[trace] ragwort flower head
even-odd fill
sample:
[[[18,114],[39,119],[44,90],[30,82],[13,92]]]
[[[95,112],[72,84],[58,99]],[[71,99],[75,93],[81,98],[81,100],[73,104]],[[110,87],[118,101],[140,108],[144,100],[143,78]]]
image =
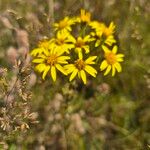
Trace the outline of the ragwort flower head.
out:
[[[49,47],[50,41],[45,39],[45,40],[40,41],[38,44],[38,48],[33,49],[30,54],[33,56],[36,56],[43,53],[45,50],[45,49],[49,49]]]
[[[56,37],[57,38],[52,38],[50,41],[50,48],[55,48],[59,51],[63,51],[69,53],[69,52],[74,46],[72,42],[73,37],[72,36],[69,32],[65,31],[59,31],[61,32],[57,32]]]
[[[104,53],[105,57],[105,61],[104,59],[100,66],[100,69],[101,71],[106,70],[104,74],[105,75],[107,75],[110,71],[112,68],[112,76],[114,76],[117,69],[118,73],[119,72],[123,71],[122,70],[120,63],[121,61],[122,63],[124,55],[122,54],[116,54],[118,49],[117,45],[116,47],[115,45],[112,50],[110,50],[105,46],[103,46],[103,48],[105,55]]]
[[[39,54],[37,58],[33,59],[33,63],[37,64],[35,68],[35,69],[41,73],[43,73],[42,76],[42,77],[44,80],[49,71],[53,80],[53,81],[57,81],[56,80],[57,75],[56,70],[58,70],[65,75],[67,75],[66,71],[65,70],[62,65],[68,63],[67,60],[71,58],[69,56],[65,56],[63,55],[63,51],[57,51],[56,49],[46,50],[46,48],[43,54]]]
[[[96,31],[91,33],[91,34],[96,37],[95,47],[99,47],[98,46],[106,44],[110,46],[115,43],[116,43],[116,41],[113,34],[114,34],[115,30],[115,26],[113,22],[112,21],[108,27],[103,23],[95,21],[94,21],[90,23],[91,28],[95,30]]]
[[[82,57],[78,59],[73,63],[75,64],[71,64],[65,65],[65,69],[66,69],[68,74],[71,74],[69,81],[71,81],[78,75],[79,78],[82,79],[82,80],[85,85],[87,81],[86,78],[86,73],[90,74],[91,76],[96,77],[97,71],[90,65],[95,64],[94,60],[98,57],[96,56],[92,56],[88,58],[84,61],[82,58]]]
[[[93,38],[90,37],[90,35],[88,35],[84,37],[83,38],[79,36],[80,37],[74,38],[72,38],[72,42],[74,45],[75,52],[78,53],[79,57],[82,57],[83,51],[84,50],[86,54],[90,52],[90,48],[89,44],[92,40],[93,42]]]
[[[91,19],[91,13],[89,12],[87,12],[83,9],[81,9],[80,15],[81,16],[77,17],[77,22],[84,23],[90,23]]]
[[[55,30],[58,31],[71,31],[72,30],[71,25],[73,25],[75,23],[75,19],[72,18],[71,20],[69,17],[65,17],[64,19],[57,23],[54,23]]]

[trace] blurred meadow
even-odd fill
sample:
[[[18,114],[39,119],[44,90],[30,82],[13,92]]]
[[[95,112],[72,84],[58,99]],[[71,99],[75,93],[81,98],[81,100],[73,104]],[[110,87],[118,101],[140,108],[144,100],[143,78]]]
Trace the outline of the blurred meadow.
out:
[[[150,150],[150,49],[150,0],[0,0],[0,150],[70,150]],[[116,27],[115,37],[117,38],[117,43],[120,53],[126,54],[122,65],[123,71],[117,74],[112,78],[110,73],[108,76],[103,76],[103,72],[100,72],[96,78],[89,78],[86,85],[75,82],[70,82],[62,77],[59,77],[55,83],[48,76],[46,80],[42,80],[41,75],[34,71],[29,52],[36,47],[38,42],[43,39],[50,38],[53,33],[53,29],[52,24],[67,16],[79,15],[81,7],[90,12],[93,20],[96,19],[100,21],[104,21],[107,25],[112,21],[115,23]]]

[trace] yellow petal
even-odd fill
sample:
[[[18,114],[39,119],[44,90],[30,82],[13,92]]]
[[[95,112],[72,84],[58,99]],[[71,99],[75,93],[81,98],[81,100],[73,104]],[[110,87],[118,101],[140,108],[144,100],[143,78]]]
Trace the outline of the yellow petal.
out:
[[[77,68],[72,64],[70,64],[63,67],[66,69],[67,74],[69,74],[75,70]]]
[[[84,37],[84,42],[89,42],[93,41],[93,37],[92,39],[90,35],[88,35]]]
[[[116,62],[114,65],[118,72],[121,72],[122,71],[122,67],[121,67],[120,63]]]
[[[109,73],[111,69],[111,65],[109,65],[106,70],[104,74],[104,76],[108,74]]]
[[[109,29],[110,27],[113,31],[115,28],[114,22],[111,22],[109,26]]]
[[[113,75],[114,77],[116,70],[113,64],[112,69],[112,77]]]
[[[80,59],[84,58],[83,57],[82,51],[78,51],[78,58]]]
[[[35,56],[42,53],[44,50],[43,48],[36,48],[32,50],[30,54],[32,55],[30,56]]]
[[[61,56],[56,59],[59,61],[61,61],[70,59],[70,57],[68,56]]]
[[[61,56],[65,51],[64,50],[60,50],[58,51],[55,47],[54,52],[56,54],[58,55],[56,56]]]
[[[67,73],[63,67],[59,64],[57,64],[55,65],[57,69],[65,75],[67,75]]]
[[[118,49],[119,48],[115,45],[112,50],[113,53],[116,54]]]
[[[116,55],[117,57],[118,58],[124,57],[124,54],[118,54]]]
[[[46,59],[47,57],[43,54],[39,54],[38,58],[39,57],[43,59]]]
[[[102,45],[102,47],[105,53],[106,52],[110,52],[110,51],[106,46]]]
[[[85,66],[85,71],[89,73],[91,76],[96,77],[97,71],[92,67],[88,65]]]
[[[95,47],[98,47],[100,45],[101,41],[99,40],[97,40],[95,44]]]
[[[74,67],[74,64],[68,64],[64,66],[65,69],[69,69],[70,67]]]
[[[56,81],[56,69],[53,65],[51,68],[51,74],[53,81]]]
[[[44,80],[50,68],[50,66],[46,66],[43,73],[42,77]]]
[[[98,57],[96,56],[92,56],[87,59],[85,61],[86,64],[95,64],[95,62],[92,62]]]
[[[44,48],[43,52],[47,57],[50,53],[49,50],[45,49]]]
[[[81,70],[80,73],[82,81],[83,79],[84,84],[86,84],[86,75],[84,70]]]
[[[100,68],[101,72],[102,71],[107,68],[108,64],[106,60],[105,60],[101,63]]]
[[[116,40],[115,40],[113,35],[109,35],[111,36],[108,36],[104,43],[108,44],[110,46],[114,43],[116,43]]]
[[[90,49],[89,51],[89,46],[87,45],[82,47],[84,48],[86,54],[89,53]]]
[[[76,40],[73,36],[69,35],[68,38],[70,42],[75,43],[76,43]]]
[[[122,62],[123,60],[123,58],[117,58],[118,63],[119,62]]]
[[[35,71],[36,70],[40,72],[43,72],[45,69],[46,65],[44,64],[39,64],[35,67]]]
[[[32,62],[35,63],[40,63],[44,62],[44,59],[33,59]]]
[[[74,69],[74,70],[71,75],[69,81],[72,81],[74,79],[78,72],[78,69]]]

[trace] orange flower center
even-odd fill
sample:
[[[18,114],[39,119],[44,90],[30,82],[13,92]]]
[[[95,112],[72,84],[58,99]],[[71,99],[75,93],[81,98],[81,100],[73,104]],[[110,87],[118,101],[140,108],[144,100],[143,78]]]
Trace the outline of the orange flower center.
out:
[[[116,56],[113,52],[109,52],[105,54],[105,57],[108,63],[108,64],[113,65],[115,62],[116,64],[117,58],[116,60]]]
[[[52,66],[56,64],[57,60],[57,55],[55,54],[52,55],[47,58],[47,64]]]
[[[61,22],[60,20],[59,27],[61,29],[65,28],[68,24],[67,21],[63,20]]]
[[[77,39],[76,44],[75,43],[76,47],[81,48],[85,45],[85,43],[83,39]]]
[[[75,65],[77,69],[82,70],[85,68],[85,62],[81,59],[79,59],[75,61]]]
[[[112,34],[112,30],[108,29],[110,28],[105,27],[103,32],[106,37]]]

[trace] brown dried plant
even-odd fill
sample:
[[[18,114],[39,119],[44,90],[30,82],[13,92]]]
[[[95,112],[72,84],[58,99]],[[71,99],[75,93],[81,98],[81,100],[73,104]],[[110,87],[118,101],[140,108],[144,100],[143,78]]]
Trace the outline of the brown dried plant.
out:
[[[37,123],[37,113],[33,112],[31,112],[30,101],[32,94],[30,91],[29,83],[31,71],[30,68],[30,64],[26,64],[26,60],[18,60],[15,65],[14,68],[13,74],[15,74],[10,78],[8,77],[8,73],[5,69],[1,68],[0,73],[0,100],[0,139],[5,140],[6,140],[11,137],[15,138],[15,136],[14,136],[16,133],[25,132],[30,128],[30,124]]]

